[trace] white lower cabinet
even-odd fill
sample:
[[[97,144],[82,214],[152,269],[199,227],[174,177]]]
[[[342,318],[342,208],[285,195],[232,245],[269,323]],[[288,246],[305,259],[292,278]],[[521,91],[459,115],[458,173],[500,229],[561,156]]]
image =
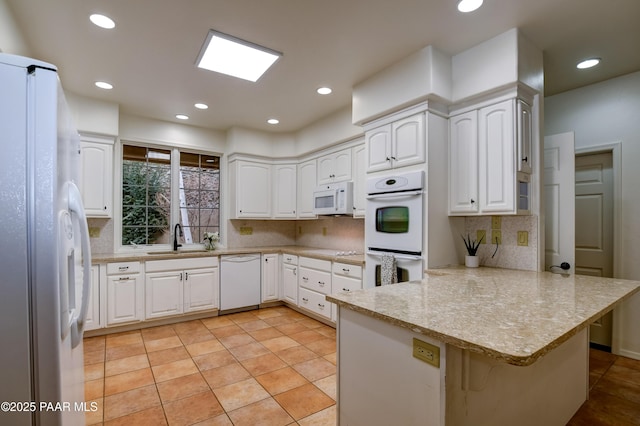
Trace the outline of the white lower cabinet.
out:
[[[219,270],[218,257],[204,257],[200,258],[173,259],[146,262],[145,294],[146,300],[145,319],[151,319],[176,315],[194,311],[218,308]]]
[[[360,266],[336,262],[334,262],[332,266],[332,293],[347,292],[353,291],[362,288],[362,267]],[[334,307],[332,311],[332,320],[337,321],[337,309]]]
[[[90,286],[91,288],[89,297],[87,313],[85,321],[85,331],[101,328],[102,324],[100,316],[100,265],[91,265],[91,274],[90,278],[91,282]]]
[[[298,256],[284,253],[283,255],[282,266],[283,300],[296,305],[298,304],[298,272],[297,274],[298,266]]]
[[[261,302],[268,302],[280,300],[279,281],[279,270],[278,253],[273,253],[271,254],[266,254],[262,255],[262,268],[261,297]]]
[[[299,267],[298,282],[299,286],[298,301],[298,306],[320,315],[330,320],[332,315],[331,303],[325,300],[325,296],[331,293],[331,262],[329,261],[305,257],[299,257]]]
[[[106,265],[107,269],[107,318],[106,325],[108,326],[141,321],[144,316],[144,288],[141,276],[141,266],[140,262],[122,262],[120,263],[110,263]]]

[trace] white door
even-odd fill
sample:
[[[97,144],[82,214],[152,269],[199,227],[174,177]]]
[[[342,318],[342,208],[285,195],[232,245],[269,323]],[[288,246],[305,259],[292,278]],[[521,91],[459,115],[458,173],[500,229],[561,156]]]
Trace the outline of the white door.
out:
[[[297,269],[297,265],[288,264],[284,263],[283,266],[283,296],[284,300],[292,303],[296,305],[298,304],[298,290]]]
[[[570,268],[564,272],[573,273],[575,262],[575,144],[573,132],[569,132],[545,137],[544,146],[544,186],[545,208],[545,270],[562,271],[559,267],[565,262]]]
[[[219,271],[217,267],[212,268],[188,270],[184,271],[184,311],[187,312],[218,308],[218,297]]]
[[[276,218],[296,218],[296,174],[297,166],[294,164],[288,164],[286,165],[278,165],[274,166],[274,184],[273,215]]]
[[[313,190],[315,189],[317,180],[316,173],[316,159],[299,164],[298,166],[297,173],[297,195],[296,199],[297,207],[297,217],[302,218],[313,218],[317,216],[313,213],[314,202],[313,201]]]
[[[613,161],[611,152],[576,156],[576,171],[575,175],[576,185],[576,218],[575,222],[576,236],[576,263],[575,270],[577,274],[605,277],[613,277]],[[590,326],[590,335],[591,341],[600,345],[611,347],[612,312],[610,312]]]
[[[365,136],[365,141],[367,152],[367,173],[371,172],[390,169],[391,165],[390,163],[392,154],[391,151],[391,125],[389,124],[367,132]]]
[[[472,111],[450,118],[449,159],[449,214],[470,214],[477,213],[479,208],[478,195],[478,152],[477,111]]]
[[[146,319],[156,318],[183,313],[183,282],[184,272],[161,272],[159,273],[146,273],[146,291],[145,295],[146,299]]]

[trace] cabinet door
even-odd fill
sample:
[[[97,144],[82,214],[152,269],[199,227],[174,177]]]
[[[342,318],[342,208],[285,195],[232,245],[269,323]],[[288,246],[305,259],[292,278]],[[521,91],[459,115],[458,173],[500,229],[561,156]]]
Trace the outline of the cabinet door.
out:
[[[183,286],[184,272],[180,271],[170,272],[147,273],[145,278],[146,284],[146,310],[145,319],[159,318],[183,313]]]
[[[273,217],[278,218],[296,218],[296,170],[297,168],[295,164],[290,164],[286,165],[274,165],[274,186],[273,191],[274,195],[273,204]]]
[[[97,143],[88,141],[83,138],[80,143],[81,149],[81,167],[80,188],[82,195],[85,212],[88,217],[112,217],[112,193],[113,171],[113,148],[112,143]]]
[[[367,172],[372,172],[389,169],[391,166],[391,133],[391,125],[389,124],[366,132],[365,141],[367,152]]]
[[[341,151],[323,156],[317,159],[318,175],[317,181],[319,185],[324,184],[349,180],[351,179],[351,149],[346,149]]]
[[[449,214],[470,214],[478,212],[478,166],[477,111],[470,111],[450,118],[449,169]]]
[[[237,199],[236,212],[236,217],[241,218],[269,218],[271,215],[271,165],[267,164],[244,161],[238,161],[236,175],[236,195]]]
[[[313,212],[313,192],[317,185],[316,166],[316,159],[304,162],[298,165],[297,182],[297,218],[315,218],[316,216]]]
[[[99,265],[91,265],[91,289],[89,297],[87,314],[85,322],[85,330],[93,330],[101,327],[100,312],[99,276],[100,278],[99,269]]]
[[[262,256],[262,284],[261,288],[262,296],[262,302],[266,302],[279,300],[278,281],[278,270],[279,266],[278,259],[278,254],[267,254]]]
[[[353,148],[352,154],[353,168],[352,166],[353,182],[353,214],[354,218],[359,217],[365,217],[366,189],[366,151],[365,144]]]
[[[480,195],[480,213],[515,213],[515,154],[514,150],[515,144],[514,118],[515,110],[515,100],[509,100],[478,110],[478,128],[479,134],[478,139]]]
[[[298,290],[297,269],[297,265],[288,264],[284,263],[283,266],[283,298],[284,300],[296,305],[298,304]]]
[[[425,118],[424,114],[418,114],[392,123],[392,150],[391,163],[394,168],[401,167],[421,163],[425,161],[425,147],[426,143],[425,134]]]
[[[211,309],[218,309],[219,270],[218,267],[211,268],[184,270],[184,311],[188,312]]]
[[[518,168],[518,172],[531,173],[532,171],[532,111],[531,106],[521,100],[517,100],[517,116],[518,120],[517,125],[517,137],[518,155],[517,160]]]
[[[139,274],[123,276],[115,275],[107,277],[107,325],[113,325],[143,320],[142,318],[144,291]]]

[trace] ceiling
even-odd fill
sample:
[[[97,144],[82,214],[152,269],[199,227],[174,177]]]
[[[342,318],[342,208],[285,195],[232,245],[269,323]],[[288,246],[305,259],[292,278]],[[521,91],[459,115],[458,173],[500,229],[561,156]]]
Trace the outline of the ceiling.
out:
[[[222,130],[235,126],[274,132],[296,131],[350,104],[352,87],[382,69],[425,46],[431,45],[452,56],[516,26],[544,52],[545,92],[547,96],[640,70],[640,54],[636,43],[640,40],[640,0],[486,0],[483,8],[468,14],[457,13],[455,0],[62,0],[5,0],[13,12],[34,57],[58,65],[64,89],[87,97],[118,103],[122,113],[178,122],[174,115],[181,113],[190,116],[187,124]],[[195,61],[210,28],[283,52],[283,56],[256,84],[196,68]],[[106,14],[116,22],[116,29],[107,30],[96,27],[87,18],[92,13]],[[575,70],[575,63],[591,55],[602,58],[601,66],[585,71]],[[108,91],[97,89],[93,83],[98,80],[111,82],[115,89]],[[333,94],[319,96],[315,89],[325,85],[333,87]],[[208,110],[197,110],[193,106],[197,101],[209,104]],[[280,124],[275,126],[265,123],[271,117],[279,118]]]

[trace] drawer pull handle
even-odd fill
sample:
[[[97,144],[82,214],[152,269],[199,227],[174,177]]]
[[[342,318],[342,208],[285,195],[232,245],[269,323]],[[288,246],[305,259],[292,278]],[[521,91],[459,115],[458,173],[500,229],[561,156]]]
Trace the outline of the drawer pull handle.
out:
[[[350,289],[346,288],[344,288],[341,290],[348,292],[350,292]]]
[[[305,302],[308,302],[308,298],[304,298],[303,296],[302,300]]]
[[[325,284],[325,282],[318,281],[318,283],[320,286],[324,286]]]
[[[121,277],[120,276],[119,281],[126,281],[130,280],[130,277]]]
[[[297,268],[293,268],[293,274],[294,276],[297,275]]]
[[[350,272],[350,269],[348,268],[342,268],[343,272],[348,273]]]
[[[308,281],[308,277],[304,277],[303,275],[302,279],[305,281]]]
[[[324,309],[325,305],[323,304],[318,303],[318,306],[322,309]]]
[[[129,269],[129,266],[121,266],[117,269],[119,269],[119,271],[125,271]]]

